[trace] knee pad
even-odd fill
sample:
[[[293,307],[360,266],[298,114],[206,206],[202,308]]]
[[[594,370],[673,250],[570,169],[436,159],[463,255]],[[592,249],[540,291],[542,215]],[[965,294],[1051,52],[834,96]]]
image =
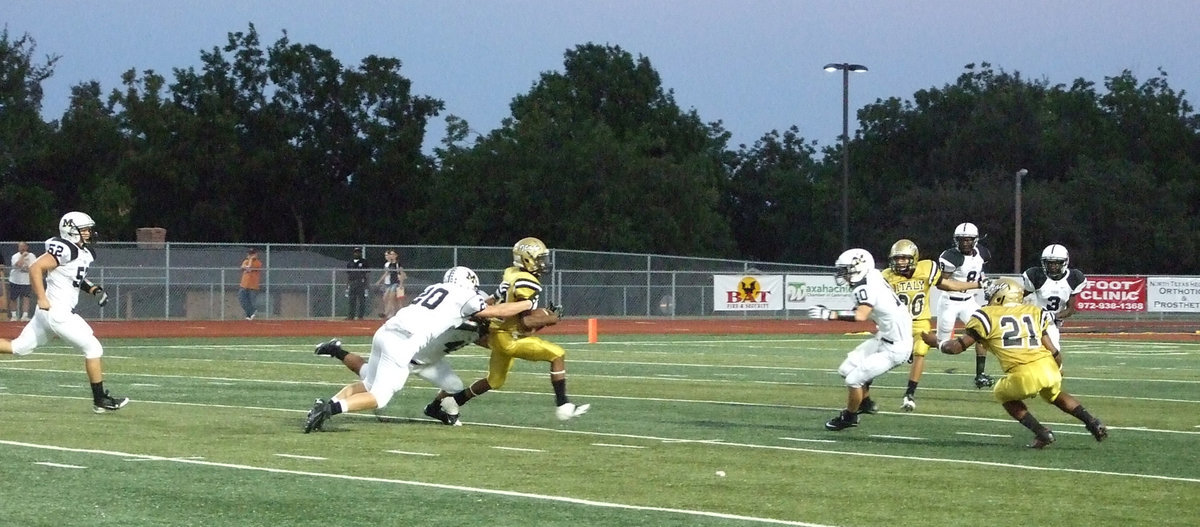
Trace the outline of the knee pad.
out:
[[[381,409],[387,406],[394,394],[394,392],[390,389],[381,389],[377,386],[368,391],[376,398],[377,408]]]
[[[30,354],[37,346],[36,338],[31,337],[27,338],[19,337],[11,341],[11,343],[13,354],[18,356]]]
[[[97,339],[93,338],[88,342],[84,343],[81,349],[86,359],[96,359],[102,357],[103,353],[103,347]]]

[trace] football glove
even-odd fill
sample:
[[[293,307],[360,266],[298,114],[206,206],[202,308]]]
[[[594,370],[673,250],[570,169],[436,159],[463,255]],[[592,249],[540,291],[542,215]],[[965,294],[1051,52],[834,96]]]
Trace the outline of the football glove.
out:
[[[809,317],[813,319],[824,320],[828,320],[831,310],[826,307],[822,305],[818,305],[809,308]]]
[[[97,287],[93,294],[97,297],[97,302],[100,307],[104,307],[108,302],[108,295],[101,287]]]
[[[549,302],[546,309],[560,319],[564,317],[563,309],[563,305],[556,305],[552,302]]]

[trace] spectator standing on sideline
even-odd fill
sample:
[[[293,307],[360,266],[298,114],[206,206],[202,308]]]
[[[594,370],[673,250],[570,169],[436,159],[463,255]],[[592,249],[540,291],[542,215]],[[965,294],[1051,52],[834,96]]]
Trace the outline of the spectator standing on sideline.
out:
[[[253,320],[256,315],[256,308],[257,296],[260,289],[262,262],[258,257],[258,251],[251,247],[241,265],[242,273],[239,292],[239,301],[244,311],[246,320]]]
[[[44,242],[46,251],[29,267],[30,283],[37,305],[37,311],[15,340],[0,339],[0,354],[28,355],[55,336],[69,344],[84,355],[86,372],[93,397],[93,412],[102,413],[118,410],[129,402],[128,397],[113,397],[103,386],[102,356],[103,349],[90,326],[75,310],[79,300],[80,291],[96,296],[98,305],[105,306],[109,297],[100,286],[89,282],[86,278],[87,269],[94,261],[95,256],[88,243],[94,235],[95,221],[83,212],[68,212],[59,221],[59,235]]]
[[[354,248],[352,252],[352,258],[347,264],[347,294],[349,303],[347,320],[363,319],[367,310],[367,301],[369,276],[368,264],[362,255],[362,249]]]
[[[375,285],[383,285],[383,312],[380,317],[391,318],[404,304],[405,293],[404,282],[407,276],[398,261],[398,252],[394,249],[390,249],[385,252],[384,272],[377,281]]]
[[[16,253],[11,257],[11,268],[9,272],[9,282],[10,320],[29,320],[33,313],[31,303],[31,285],[29,269],[38,258],[30,252],[27,242],[19,242]]]

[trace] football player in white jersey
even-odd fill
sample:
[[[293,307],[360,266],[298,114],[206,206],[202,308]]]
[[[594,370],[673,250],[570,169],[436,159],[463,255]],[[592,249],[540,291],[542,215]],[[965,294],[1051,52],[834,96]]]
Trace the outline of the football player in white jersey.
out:
[[[88,243],[94,235],[95,221],[83,212],[68,212],[59,221],[59,237],[49,238],[45,243],[46,252],[39,257],[29,269],[32,289],[37,305],[34,315],[15,340],[0,339],[0,354],[26,355],[56,336],[84,354],[85,370],[91,386],[94,413],[103,413],[120,409],[130,401],[127,397],[112,396],[103,386],[102,354],[103,348],[86,321],[73,311],[79,300],[79,290],[98,297],[99,306],[105,306],[109,297],[100,286],[93,284],[86,279],[87,270],[94,260],[94,254]]]
[[[487,349],[488,323],[469,319],[461,325],[447,331],[429,343],[427,347],[434,350],[440,349],[447,355],[472,343]],[[410,361],[413,373],[437,386],[441,389],[453,393],[463,389],[465,385],[445,360],[439,358],[431,363],[423,364],[415,364]],[[367,360],[355,353],[346,351],[339,339],[333,339],[317,345],[314,354],[328,356],[338,359],[345,367],[358,376]],[[460,425],[457,405],[430,402],[424,409],[424,414],[438,420],[447,425]]]
[[[826,430],[835,431],[856,426],[865,402],[873,407],[869,400],[869,388],[872,380],[907,360],[913,348],[912,319],[909,311],[875,266],[873,257],[865,249],[849,249],[837,258],[835,279],[838,284],[851,286],[856,306],[853,311],[835,311],[819,305],[809,309],[809,317],[820,320],[874,321],[877,327],[876,334],[853,349],[839,367],[838,373],[844,377],[848,392],[846,408],[825,424]]]
[[[1069,253],[1062,244],[1050,244],[1041,253],[1041,266],[1028,268],[1022,275],[1025,296],[1032,295],[1034,303],[1054,316],[1054,324],[1046,330],[1056,349],[1061,350],[1060,341],[1060,329],[1064,320],[1076,312],[1075,304],[1077,295],[1084,289],[1087,281],[1085,275],[1080,270],[1069,268]]]
[[[444,346],[431,346],[442,335],[472,317],[485,318],[510,316],[532,308],[532,302],[526,301],[487,305],[488,295],[478,290],[478,279],[474,272],[464,267],[455,267],[446,272],[441,283],[430,285],[407,306],[403,307],[374,334],[370,358],[360,372],[361,380],[346,386],[328,401],[318,399],[306,418],[303,431],[307,433],[319,429],[328,418],[339,413],[384,408],[395,393],[402,389],[410,372],[417,366],[442,365],[440,374],[457,377],[441,359],[445,356]],[[433,383],[454,384],[450,379],[439,377],[438,368],[429,368]],[[442,408],[457,414],[458,407]],[[461,390],[461,379],[457,383]]]
[[[953,232],[955,246],[942,252],[938,259],[944,276],[963,282],[987,283],[983,267],[990,259],[990,252],[985,248],[978,245],[979,235],[978,228],[972,223],[960,223]],[[951,338],[956,321],[961,321],[965,324],[979,305],[973,294],[963,292],[957,293],[952,292],[941,295],[938,303],[936,335],[940,342]],[[994,385],[994,381],[985,371],[987,352],[982,346],[976,346],[976,374],[974,380],[976,387],[980,389]]]

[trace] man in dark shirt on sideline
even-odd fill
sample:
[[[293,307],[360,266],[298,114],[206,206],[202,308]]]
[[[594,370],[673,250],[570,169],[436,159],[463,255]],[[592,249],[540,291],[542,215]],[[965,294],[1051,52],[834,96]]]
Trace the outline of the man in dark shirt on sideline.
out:
[[[352,258],[347,264],[347,275],[349,307],[347,320],[363,319],[367,310],[369,273],[367,261],[362,256],[361,248],[354,248]]]

